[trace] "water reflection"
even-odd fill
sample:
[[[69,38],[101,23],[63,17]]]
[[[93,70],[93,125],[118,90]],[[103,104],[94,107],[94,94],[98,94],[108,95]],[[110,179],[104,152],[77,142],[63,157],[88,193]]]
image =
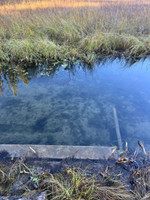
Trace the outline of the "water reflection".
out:
[[[62,63],[54,62],[56,63],[51,63],[51,65],[33,66],[20,65],[17,65],[13,66],[13,65],[2,67],[4,66],[0,66],[0,91],[1,95],[3,95],[4,85],[5,82],[10,92],[13,92],[13,96],[17,96],[19,79],[20,80],[22,80],[25,85],[28,85],[31,79],[35,79],[39,76],[47,76],[53,79],[60,69],[61,71],[63,66],[63,70],[68,72],[72,75],[74,76],[78,72],[78,68],[82,68],[83,72],[89,71],[87,72],[93,74],[91,73],[95,70],[95,66],[100,65],[104,66],[106,62],[108,65],[113,62],[117,58],[116,57],[112,57],[108,58],[104,58],[97,60],[97,62],[92,65],[91,65],[77,61],[73,63],[65,62],[67,63]],[[118,58],[121,62],[122,58],[123,60],[123,68],[130,67],[137,61],[132,59],[128,60],[123,59],[121,56],[121,58]],[[144,58],[142,62],[144,62]]]
[[[0,70],[0,92],[2,96],[3,94],[4,86],[4,82],[5,82],[10,92],[12,91],[14,96],[17,96],[17,91],[19,80],[20,79],[22,80],[25,85],[29,85],[28,84],[31,78],[29,75],[28,71],[24,67],[18,66],[12,67],[14,66],[10,66],[8,67],[1,67]]]
[[[113,106],[117,109],[122,139],[125,143],[126,139],[131,144],[136,143],[139,139],[144,141],[148,146],[150,141],[150,124],[149,120],[150,116],[150,73],[149,66],[150,62],[148,59],[139,61],[131,66],[130,63],[123,59],[111,59],[105,60],[100,60],[92,66],[81,63],[77,61],[74,63],[52,63],[54,65],[33,67],[23,66],[14,66],[1,68],[0,89],[2,96],[0,96],[0,108],[1,112],[0,119],[0,143],[56,144],[77,145],[117,145],[117,140],[113,115]]]
[[[77,71],[77,64],[79,69],[81,66],[84,71],[86,71],[87,70],[92,72],[94,70],[94,66],[92,66],[85,64],[77,62],[72,63],[68,63],[68,62],[62,64],[57,62],[56,63],[52,63],[51,65],[34,66],[30,67],[24,65],[10,66],[4,67],[0,67],[0,92],[2,96],[3,94],[4,88],[4,84],[6,84],[10,92],[13,92],[13,96],[17,96],[19,80],[22,80],[25,85],[29,85],[28,84],[32,78],[33,80],[39,76],[47,76],[51,78],[55,78],[54,77],[58,72],[60,69],[61,71],[63,66],[63,70],[68,72],[68,70],[71,75],[75,75],[75,74]]]

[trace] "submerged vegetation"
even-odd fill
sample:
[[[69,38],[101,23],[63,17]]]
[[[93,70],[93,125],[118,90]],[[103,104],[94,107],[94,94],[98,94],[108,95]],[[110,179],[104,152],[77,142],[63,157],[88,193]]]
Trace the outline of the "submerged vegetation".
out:
[[[7,63],[29,63],[36,64],[50,62],[57,60],[63,61],[64,59],[73,60],[79,59],[88,63],[92,63],[98,56],[119,55],[123,55],[127,57],[131,57],[138,58],[149,55],[150,51],[150,26],[149,22],[150,16],[150,5],[148,0],[135,1],[121,0],[112,0],[111,2],[103,1],[82,1],[76,0],[58,1],[54,0],[30,1],[21,1],[9,0],[1,3],[0,8],[0,65],[3,66]]]

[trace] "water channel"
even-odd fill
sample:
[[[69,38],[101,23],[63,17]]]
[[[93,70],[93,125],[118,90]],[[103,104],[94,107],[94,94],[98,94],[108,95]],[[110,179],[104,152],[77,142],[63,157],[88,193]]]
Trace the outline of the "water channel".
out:
[[[74,65],[66,64],[59,64],[54,67],[48,66],[34,67],[32,68],[16,66],[11,66],[0,69],[1,74],[0,79],[0,144],[38,144],[61,145],[102,145],[107,146],[118,145],[114,121],[113,108],[116,108],[120,129],[121,137],[124,145],[126,140],[130,146],[134,146],[139,139],[148,147],[150,143],[150,59],[141,60],[133,64],[129,63],[124,59],[113,59],[111,58],[104,61],[95,63],[92,67],[81,63],[77,61]]]

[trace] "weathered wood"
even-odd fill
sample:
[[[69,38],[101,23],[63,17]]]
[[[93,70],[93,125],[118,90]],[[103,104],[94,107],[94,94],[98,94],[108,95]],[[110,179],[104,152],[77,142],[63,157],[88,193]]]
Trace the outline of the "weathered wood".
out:
[[[113,109],[114,119],[116,131],[118,143],[119,148],[123,149],[122,148],[122,143],[120,131],[118,119],[117,114],[116,108],[114,107]]]
[[[57,159],[64,159],[69,157],[77,159],[89,159],[94,160],[105,159],[109,159],[110,155],[111,157],[112,147],[100,146],[81,146],[53,145],[30,145],[6,144],[7,145],[4,144],[0,145],[0,151],[6,150],[12,157],[23,157],[21,156],[30,157],[44,158]]]

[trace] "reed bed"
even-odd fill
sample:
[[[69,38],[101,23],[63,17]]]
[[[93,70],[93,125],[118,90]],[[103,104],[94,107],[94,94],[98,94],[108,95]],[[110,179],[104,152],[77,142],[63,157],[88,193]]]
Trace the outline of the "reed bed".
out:
[[[31,0],[21,1],[10,0],[1,2],[0,9],[0,62],[2,66],[5,63],[20,63],[24,62],[34,64],[49,62],[56,60],[60,60],[63,61],[64,59],[73,60],[79,59],[89,63],[94,62],[99,56],[118,55],[122,55],[128,57],[140,58],[144,56],[148,56],[150,52],[150,25],[149,21],[150,17],[150,0],[144,0],[139,1],[131,0],[125,0],[99,1],[85,0],[81,1],[77,0]]]

